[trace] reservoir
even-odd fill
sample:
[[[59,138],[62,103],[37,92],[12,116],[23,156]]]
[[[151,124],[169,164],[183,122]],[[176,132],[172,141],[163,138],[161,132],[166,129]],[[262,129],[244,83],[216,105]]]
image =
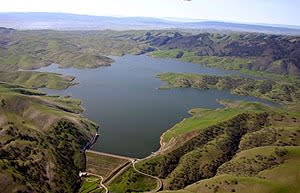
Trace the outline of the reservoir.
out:
[[[97,142],[93,147],[94,150],[134,157],[141,158],[147,156],[160,147],[159,142],[162,133],[184,118],[189,116],[187,112],[189,109],[198,107],[207,108],[223,108],[215,99],[245,100],[261,102],[273,104],[264,100],[253,97],[232,95],[229,91],[211,90],[206,90],[202,91],[190,88],[183,88],[167,90],[157,89],[165,83],[156,78],[157,74],[165,72],[190,73],[197,73],[222,76],[227,75],[241,75],[239,72],[208,68],[195,64],[182,62],[174,59],[166,59],[152,58],[145,55],[133,56],[135,55],[126,55],[121,57],[112,57],[115,61],[111,66],[92,69],[59,68],[54,64],[40,69],[37,71],[50,72],[54,72],[62,74],[75,76],[76,80],[79,84],[64,90],[57,90],[41,89],[49,94],[62,95],[71,95],[72,97],[81,99],[85,110],[83,114],[101,126],[99,131],[101,135]]]

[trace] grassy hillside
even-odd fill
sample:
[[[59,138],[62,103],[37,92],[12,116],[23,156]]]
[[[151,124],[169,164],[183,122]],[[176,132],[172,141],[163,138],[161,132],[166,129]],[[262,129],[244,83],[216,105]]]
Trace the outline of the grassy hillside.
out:
[[[20,85],[27,88],[40,88],[45,87],[51,89],[65,89],[75,84],[73,81],[75,77],[69,76],[64,76],[60,74],[52,73],[41,72],[29,71],[16,71],[14,72],[0,72],[0,81],[2,82],[6,82],[17,85]]]
[[[213,88],[230,90],[235,94],[255,96],[283,104],[273,108],[256,103],[221,101],[225,109],[194,109],[190,111],[191,117],[185,119],[163,134],[161,141],[162,147],[160,151],[144,160],[137,162],[136,169],[162,179],[164,191],[172,190],[179,192],[298,192],[299,150],[300,136],[299,123],[300,119],[299,106],[300,92],[299,85],[300,41],[299,37],[250,33],[235,33],[225,34],[209,33],[191,34],[173,31],[50,31],[46,30],[28,31],[19,31],[11,29],[0,28],[0,185],[0,192],[76,192],[81,182],[78,176],[79,171],[85,169],[85,163],[80,150],[96,132],[97,125],[81,116],[80,101],[67,97],[47,96],[35,89],[41,87],[64,89],[74,84],[73,77],[67,77],[59,74],[24,71],[19,69],[36,69],[56,62],[62,67],[91,68],[110,65],[114,61],[106,56],[115,55],[151,53],[155,57],[177,58],[184,61],[202,64],[211,67],[236,70],[261,76],[267,75],[268,79],[259,80],[236,77],[220,77],[195,74],[180,74],[166,73],[158,76],[169,85],[163,88],[188,87],[200,89],[209,89]],[[132,192],[141,192],[153,190],[157,185],[157,180],[139,173],[132,167],[128,167],[109,184],[110,191],[115,193]],[[102,166],[117,167],[110,159],[103,158],[99,160],[91,155],[87,167],[102,175],[108,175]],[[84,182],[81,191],[86,192],[95,187],[99,180],[88,178]]]
[[[167,83],[167,85],[160,88],[169,88],[186,87],[190,87],[198,89],[209,89],[213,88],[225,90],[231,90],[232,93],[240,95],[247,95],[254,96],[265,99],[275,102],[283,104],[297,104],[300,100],[300,94],[299,79],[295,78],[295,79],[268,80],[256,80],[248,78],[225,76],[226,77],[204,75],[198,74],[183,74],[169,73],[166,73],[158,75],[159,78]]]
[[[99,188],[100,180],[99,178],[92,176],[90,177],[88,177],[84,178],[82,185],[79,191],[81,193],[87,193],[91,192],[98,193],[102,193],[102,188]]]
[[[77,114],[82,111],[79,101],[70,98],[45,96],[41,93],[36,91],[9,84],[0,83],[0,99],[1,103],[0,110],[0,136],[1,140],[0,157],[0,191],[4,193],[9,192],[73,192],[79,188],[80,182],[78,175],[79,171],[85,167],[83,157],[80,150],[90,139],[96,131],[97,127],[94,123]]]
[[[212,67],[227,69],[241,70],[247,72],[256,71],[299,76],[299,59],[300,41],[299,37],[261,34],[253,33],[234,33],[220,34],[216,33],[186,34],[174,33],[170,35],[157,32],[149,32],[139,39],[140,41],[149,43],[149,44],[159,49],[151,55],[158,57],[166,57],[177,58],[181,60],[201,64]]]
[[[247,193],[254,192],[295,193],[300,192],[299,180],[298,178],[300,166],[300,150],[299,146],[295,147],[287,146],[289,147],[279,147],[270,146],[257,148],[246,151],[237,154],[234,159],[220,167],[218,174],[215,177],[197,182],[179,191],[162,191],[168,193],[195,193],[231,192],[243,192]],[[229,169],[228,167],[232,168],[226,172],[226,168]]]
[[[19,68],[24,69],[36,69],[53,63],[57,63],[62,67],[91,68],[102,66],[108,66],[114,61],[105,55],[122,55],[126,53],[140,53],[147,45],[140,45],[126,37],[126,33],[109,31],[92,31],[88,32],[74,31],[69,32],[44,30],[38,31],[20,31],[4,29],[0,29],[0,70],[7,71],[12,71]]]
[[[156,176],[163,180],[163,191],[177,193],[186,192],[190,193],[197,192],[251,192],[255,191],[262,192],[297,192],[299,188],[297,180],[299,164],[295,164],[300,158],[298,151],[300,143],[300,137],[299,122],[300,118],[299,109],[299,80],[293,76],[287,77],[279,75],[270,75],[268,79],[254,79],[238,77],[221,77],[196,74],[185,74],[165,73],[157,76],[168,84],[161,88],[191,87],[198,89],[212,89],[210,88],[229,90],[236,94],[255,96],[282,104],[276,107],[265,106],[260,103],[219,101],[226,108],[222,109],[193,109],[189,111],[191,117],[185,119],[164,133],[161,138],[161,149],[155,154],[146,159],[141,161],[136,164],[137,169],[151,175]],[[125,190],[131,186],[131,176],[124,178],[120,177],[120,181],[112,186]],[[284,172],[282,177],[273,171]],[[126,172],[130,172],[128,168],[121,176]]]
[[[182,50],[178,49],[173,49],[169,50],[158,50],[150,53],[152,57],[167,58],[176,58],[181,60],[181,61],[199,64],[209,67],[220,68],[228,70],[239,70],[246,69],[250,64],[254,62],[254,59],[249,58],[235,57],[210,56],[198,56],[196,53]]]
[[[161,140],[165,143],[169,142],[172,138],[181,136],[183,134],[194,131],[204,129],[211,126],[221,123],[234,117],[244,112],[264,112],[264,109],[268,109],[270,108],[257,103],[239,102],[237,101],[234,108],[228,107],[224,109],[214,109],[216,110],[198,108],[196,109],[192,109],[188,112],[193,116],[185,119],[178,123],[173,127],[166,131],[162,136]],[[219,101],[227,106],[232,103],[228,101]]]
[[[178,190],[177,193],[186,192],[241,192],[244,187],[249,187],[249,192],[255,188],[261,189],[261,192],[282,192],[287,191],[292,192],[297,189],[296,176],[297,178],[297,164],[291,165],[290,160],[296,160],[300,159],[300,155],[292,152],[299,147],[300,141],[299,118],[300,120],[299,112],[287,112],[286,109],[268,107],[258,103],[241,102],[219,101],[226,107],[222,109],[213,110],[207,109],[194,109],[190,111],[192,117],[185,119],[163,134],[161,140],[163,147],[157,154],[139,162],[135,165],[139,170],[152,175],[160,177],[163,181],[163,186],[164,190]],[[273,173],[273,178],[266,178],[261,174],[271,175],[267,171],[282,167],[283,168],[296,167],[293,171],[288,170],[283,172],[295,172],[286,174],[292,178],[277,184],[276,178],[282,177]],[[124,183],[129,179],[121,181]]]
[[[157,181],[154,179],[138,173],[131,167],[129,167],[129,168],[116,178],[113,182],[109,184],[109,191],[115,193],[134,192],[148,192],[156,188],[157,186]]]
[[[151,54],[156,57],[168,57],[180,59],[184,61],[202,64],[207,66],[228,69],[241,70],[248,73],[259,72],[265,72],[298,76],[300,72],[299,63],[300,38],[296,36],[272,35],[252,33],[229,33],[225,34],[213,33],[206,33],[192,34],[181,32],[168,30],[146,31],[113,31],[109,30],[101,31],[53,31],[47,30],[25,31],[19,31],[11,29],[0,28],[0,70],[15,70],[19,68],[26,69],[35,69],[52,63],[56,63],[63,67],[91,68],[109,65],[114,61],[107,56],[113,55],[136,54],[142,54],[156,51]]]

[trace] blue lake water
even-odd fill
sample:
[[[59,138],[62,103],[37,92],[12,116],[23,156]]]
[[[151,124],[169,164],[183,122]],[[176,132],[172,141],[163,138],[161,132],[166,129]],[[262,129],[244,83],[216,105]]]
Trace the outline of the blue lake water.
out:
[[[130,55],[126,55],[122,57],[112,57],[116,61],[109,67],[102,67],[94,69],[78,69],[72,68],[60,69],[57,65],[53,65],[39,69],[39,71],[60,73],[66,75],[73,75],[80,84],[69,88],[65,90],[57,90],[41,89],[50,94],[69,95],[82,100],[85,111],[83,114],[100,125],[100,137],[97,143],[92,147],[95,150],[140,158],[146,156],[160,147],[159,142],[161,134],[176,123],[189,116],[187,112],[189,109],[198,107],[207,108],[222,108],[222,106],[216,102],[216,99],[242,100],[262,102],[269,104],[273,103],[253,97],[232,95],[229,91],[211,90],[206,90],[202,91],[190,88],[185,88],[166,90],[159,90],[158,88],[165,83],[156,78],[156,75],[163,72],[192,73],[197,73],[222,76],[227,75],[242,75],[238,72],[207,68],[195,64],[187,63],[172,59],[164,59],[152,58],[145,55],[136,56]]]

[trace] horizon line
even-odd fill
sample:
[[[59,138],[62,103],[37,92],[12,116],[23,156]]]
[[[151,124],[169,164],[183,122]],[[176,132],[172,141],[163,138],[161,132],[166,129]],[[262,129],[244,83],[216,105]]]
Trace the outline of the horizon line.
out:
[[[82,13],[62,12],[46,12],[40,11],[42,12],[30,11],[20,11],[22,12],[14,11],[6,12],[0,11],[0,14],[8,14],[21,13],[25,14],[30,13],[37,13],[58,14],[65,14],[82,16],[103,17],[125,18],[148,18],[165,20],[169,21],[185,23],[200,22],[209,22],[207,21],[216,22],[230,23],[237,24],[254,25],[265,26],[278,27],[282,27],[296,29],[300,29],[300,25],[292,24],[272,23],[249,22],[245,22],[229,20],[219,20],[194,18],[174,17],[162,17],[142,16],[135,16],[115,15],[99,15]]]

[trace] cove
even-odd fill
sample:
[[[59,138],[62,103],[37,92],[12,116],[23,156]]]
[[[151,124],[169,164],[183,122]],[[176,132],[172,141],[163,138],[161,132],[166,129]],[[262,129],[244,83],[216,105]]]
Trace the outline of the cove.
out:
[[[140,158],[147,156],[160,147],[159,141],[162,133],[184,118],[189,116],[187,112],[189,109],[198,107],[207,108],[223,108],[215,99],[243,100],[261,102],[271,105],[273,103],[253,97],[232,95],[229,91],[211,90],[200,91],[192,88],[185,88],[166,90],[157,89],[164,83],[155,77],[157,74],[165,72],[190,73],[197,73],[222,76],[227,75],[242,75],[238,72],[203,67],[195,64],[182,62],[174,59],[166,59],[152,58],[145,55],[127,55],[120,57],[111,57],[116,61],[109,67],[101,67],[94,69],[83,69],[67,68],[63,69],[54,64],[40,69],[37,71],[60,73],[66,75],[73,75],[79,84],[64,90],[60,90],[40,89],[51,95],[68,95],[82,100],[85,110],[83,114],[100,125],[100,137],[97,142],[93,147],[94,150]]]

